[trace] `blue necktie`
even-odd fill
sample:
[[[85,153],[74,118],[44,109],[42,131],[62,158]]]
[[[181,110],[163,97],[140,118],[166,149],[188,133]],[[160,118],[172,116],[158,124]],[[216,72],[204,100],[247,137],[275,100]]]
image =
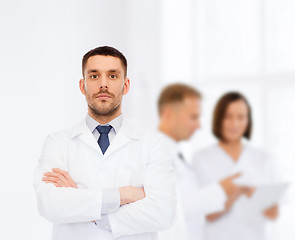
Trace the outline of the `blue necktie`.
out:
[[[183,161],[184,163],[185,161],[185,160],[183,155],[180,151],[178,154],[179,159]]]
[[[96,128],[100,134],[98,141],[98,143],[100,147],[103,154],[104,154],[108,147],[110,143],[109,142],[108,134],[110,131],[112,127],[112,126],[108,125],[110,126],[104,126],[98,125]]]

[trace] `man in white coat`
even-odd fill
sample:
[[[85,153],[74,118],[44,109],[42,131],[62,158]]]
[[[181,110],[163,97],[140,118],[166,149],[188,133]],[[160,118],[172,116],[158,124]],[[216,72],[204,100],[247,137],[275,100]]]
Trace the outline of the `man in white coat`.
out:
[[[197,90],[190,86],[183,84],[171,84],[162,90],[158,102],[158,108],[160,117],[159,130],[169,137],[174,141],[174,148],[175,160],[178,199],[177,202],[177,216],[174,225],[168,230],[159,233],[159,240],[176,240],[180,239],[185,240],[191,239],[200,240],[204,239],[202,225],[205,219],[203,218],[204,214],[213,213],[218,209],[222,211],[228,198],[234,195],[239,191],[239,187],[234,184],[233,180],[239,176],[239,174],[234,175],[224,179],[219,182],[203,188],[200,188],[197,181],[197,178],[191,168],[185,161],[179,149],[177,143],[183,140],[188,140],[200,126],[201,99],[201,95]]]
[[[157,231],[169,228],[173,221],[176,203],[174,180],[173,155],[169,146],[171,140],[163,134],[151,132],[140,137],[133,127],[124,120],[121,111],[122,97],[129,91],[130,81],[127,77],[127,61],[123,54],[116,49],[108,46],[102,46],[94,49],[85,54],[82,61],[82,67],[83,79],[79,81],[80,90],[85,97],[88,105],[88,114],[82,122],[72,128],[51,134],[46,138],[35,174],[34,184],[37,196],[39,211],[42,216],[53,223],[53,229],[52,240],[92,240],[125,239],[152,240],[157,239]]]

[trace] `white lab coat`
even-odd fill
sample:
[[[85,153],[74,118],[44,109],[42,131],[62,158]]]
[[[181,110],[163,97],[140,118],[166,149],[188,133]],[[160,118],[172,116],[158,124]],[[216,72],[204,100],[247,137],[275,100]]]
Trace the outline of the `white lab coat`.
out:
[[[159,240],[194,240],[203,240],[203,225],[205,221],[204,214],[208,214],[214,212],[223,210],[226,202],[226,195],[219,183],[215,183],[202,188],[198,184],[196,176],[190,165],[189,165],[182,159],[178,157],[179,149],[175,141],[173,147],[175,154],[176,183],[177,195],[177,208],[175,221],[171,228],[165,231],[159,232]]]
[[[218,144],[207,148],[195,154],[192,163],[194,170],[199,178],[199,182],[204,186],[216,182],[237,172],[253,177],[257,183],[271,183],[277,180],[273,163],[269,156],[260,150],[250,146],[245,143],[240,157],[236,163],[231,158]],[[235,202],[230,211],[214,222],[206,222],[204,228],[206,240],[262,240],[266,239],[266,233],[265,229],[267,220],[266,218],[258,224],[252,224],[242,219],[241,214],[243,208],[249,199],[243,195]]]
[[[100,239],[107,240],[116,238],[121,239],[153,240],[157,238],[157,231],[168,228],[172,223],[175,212],[176,200],[174,180],[174,172],[172,156],[167,145],[167,137],[157,132],[150,132],[139,138],[138,133],[124,120],[120,129],[104,155],[102,153],[94,137],[84,121],[70,129],[49,135],[45,141],[35,176],[34,184],[38,200],[39,211],[42,216],[53,223],[53,229],[52,240],[96,240]],[[122,206],[115,212],[108,214],[112,232],[98,227],[91,221],[101,219],[102,199],[102,193],[104,189],[114,188],[128,185],[140,187],[144,186],[146,197],[139,201]],[[51,168],[59,168],[67,170],[79,188],[58,188],[51,184],[46,184],[41,180],[43,173],[51,170]]]

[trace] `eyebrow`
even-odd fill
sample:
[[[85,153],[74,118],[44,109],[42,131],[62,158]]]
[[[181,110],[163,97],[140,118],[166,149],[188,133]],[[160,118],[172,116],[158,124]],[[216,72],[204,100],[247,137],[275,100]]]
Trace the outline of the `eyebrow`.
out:
[[[98,70],[94,69],[89,69],[87,72],[87,74],[94,73],[94,72],[98,72]]]
[[[107,72],[114,73],[120,73],[120,70],[116,69],[112,69]]]
[[[110,73],[118,73],[122,72],[118,69],[111,69],[106,72]],[[87,74],[94,73],[96,73],[100,71],[96,69],[90,69],[87,71]]]

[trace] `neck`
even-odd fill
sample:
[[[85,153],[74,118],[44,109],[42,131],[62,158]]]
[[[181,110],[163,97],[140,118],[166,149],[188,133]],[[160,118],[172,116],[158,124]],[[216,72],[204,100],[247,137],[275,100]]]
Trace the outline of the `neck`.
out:
[[[240,139],[239,140],[233,141],[221,141],[220,140],[219,145],[222,146],[230,148],[240,148],[242,145],[242,143]]]
[[[177,142],[179,141],[179,140],[171,130],[173,128],[170,128],[168,124],[163,122],[164,121],[160,121],[160,123],[158,127],[159,131],[160,131],[166,135],[173,139]]]
[[[235,162],[238,161],[239,158],[243,148],[241,140],[236,140],[238,141],[220,141],[219,143],[220,147],[224,149],[224,150]]]
[[[101,124],[106,124],[113,120],[114,119],[121,115],[121,109],[118,109],[118,111],[116,111],[110,114],[106,115],[101,115],[95,114],[89,107],[88,112],[89,116],[93,118],[95,120]]]

